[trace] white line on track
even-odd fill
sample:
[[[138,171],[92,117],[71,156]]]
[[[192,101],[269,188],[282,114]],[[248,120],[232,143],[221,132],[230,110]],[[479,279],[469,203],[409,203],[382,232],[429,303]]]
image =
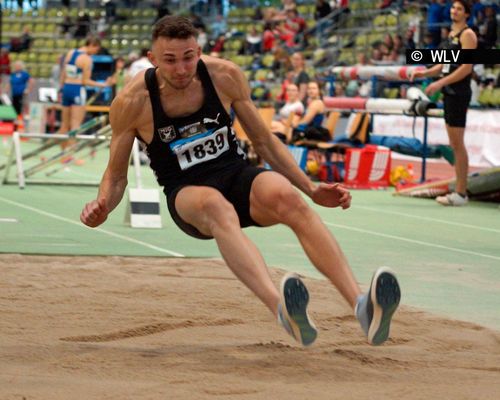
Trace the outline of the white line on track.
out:
[[[496,229],[467,224],[455,222],[439,219],[428,217],[412,215],[404,213],[379,209],[370,207],[356,205],[351,208],[362,209],[372,211],[379,213],[384,213],[386,214],[402,216],[415,219],[441,223],[446,224],[479,230],[496,233],[500,233],[500,229]]]
[[[461,249],[442,245],[421,241],[412,239],[404,238],[382,233],[344,225],[325,222],[326,225],[339,228],[372,235],[406,242],[425,246],[437,248],[450,251],[492,259],[496,260],[500,260],[500,257],[495,256]]]
[[[119,234],[100,228],[87,228],[119,239],[143,246],[148,248],[159,252],[164,253],[177,257],[186,257],[182,254],[166,249],[156,246],[150,244],[130,237]],[[0,201],[2,201],[8,204],[22,208],[42,215],[84,228],[85,226],[80,222],[74,221],[70,219],[38,209],[37,208],[14,202],[10,200],[0,197]]]

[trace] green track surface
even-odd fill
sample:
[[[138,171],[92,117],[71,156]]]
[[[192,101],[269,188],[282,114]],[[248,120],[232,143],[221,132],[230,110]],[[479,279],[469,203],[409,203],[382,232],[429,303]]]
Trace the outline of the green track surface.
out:
[[[500,329],[500,211],[498,204],[474,202],[463,208],[444,208],[431,200],[395,197],[389,191],[353,191],[353,205],[349,210],[327,209],[313,205],[341,245],[359,282],[366,289],[373,272],[378,266],[387,265],[396,271],[403,291],[402,303],[422,308],[435,313]],[[72,255],[112,255],[168,257],[179,255],[190,257],[221,257],[213,240],[201,241],[188,237],[178,229],[170,219],[165,202],[161,205],[163,229],[133,229],[124,222],[128,198],[124,199],[102,227],[94,229],[83,226],[78,219],[83,204],[96,196],[97,187],[40,185],[28,184],[23,191],[14,184],[0,186],[0,253]],[[257,244],[269,265],[295,271],[313,277],[321,277],[305,256],[297,240],[290,230],[282,225],[269,228],[249,228],[245,231]],[[105,166],[107,151],[101,150],[95,159],[88,160],[82,168],[70,164],[50,178],[60,182],[66,180],[98,181]],[[147,188],[157,187],[148,168],[142,167],[143,186]],[[4,143],[0,166],[5,162],[10,143]],[[129,182],[134,187],[133,169],[129,170]],[[10,177],[16,176],[14,167]],[[37,176],[44,178],[44,171]],[[28,148],[34,144],[23,144]],[[1,178],[5,170],[0,170]]]

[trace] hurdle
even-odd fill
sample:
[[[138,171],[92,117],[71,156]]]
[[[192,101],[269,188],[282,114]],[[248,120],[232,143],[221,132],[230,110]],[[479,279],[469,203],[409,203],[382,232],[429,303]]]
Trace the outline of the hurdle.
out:
[[[95,128],[100,125],[103,125],[107,123],[107,116],[100,116],[91,119],[82,124],[79,128],[69,131],[66,135],[70,138],[83,134],[91,129]],[[42,145],[23,155],[22,160],[24,161],[34,156],[37,156],[41,152],[51,148],[59,144],[59,140],[54,140],[58,138],[57,134],[47,134],[41,139],[45,139]],[[0,166],[0,171],[6,168],[13,161],[10,160]]]
[[[73,138],[82,140],[69,146],[45,160],[44,160],[24,171],[24,175],[28,177],[56,163],[61,161],[68,156],[72,156],[77,153],[93,144],[102,140],[105,140],[111,136],[111,129],[110,125],[107,125],[102,128],[92,135],[78,135],[71,137],[68,135],[49,135],[54,139],[61,139],[63,140]],[[20,134],[19,137],[28,138],[43,138],[44,135],[30,134]]]
[[[6,184],[17,183],[20,189],[24,189],[27,183],[38,184],[66,185],[97,186],[98,182],[66,181],[54,181],[39,179],[30,181],[29,177],[35,173],[41,171],[59,161],[65,156],[72,154],[68,151],[61,151],[55,156],[50,157],[48,161],[42,161],[34,166],[27,169],[24,168],[24,161],[21,149],[21,138],[41,139],[68,140],[71,136],[67,135],[35,134],[14,132],[12,137],[13,141],[6,165],[2,184]],[[96,143],[96,141],[109,141],[109,135],[104,135],[103,128],[95,135],[76,135],[71,137],[79,140],[77,151],[86,147],[89,145],[86,143]],[[9,179],[10,170],[15,161],[17,169],[17,180],[13,180]],[[76,151],[72,150],[74,154]]]

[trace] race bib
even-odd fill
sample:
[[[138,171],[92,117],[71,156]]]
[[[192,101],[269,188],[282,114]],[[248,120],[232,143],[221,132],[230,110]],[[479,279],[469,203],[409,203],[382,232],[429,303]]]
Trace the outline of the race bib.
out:
[[[78,68],[76,65],[68,64],[65,67],[65,72],[67,77],[70,78],[78,78],[79,74],[78,72]]]
[[[228,132],[227,126],[215,131],[210,130],[204,133],[196,135],[183,139],[178,140],[170,144],[170,148],[177,157],[181,170],[185,170],[193,166],[216,158],[229,149]]]

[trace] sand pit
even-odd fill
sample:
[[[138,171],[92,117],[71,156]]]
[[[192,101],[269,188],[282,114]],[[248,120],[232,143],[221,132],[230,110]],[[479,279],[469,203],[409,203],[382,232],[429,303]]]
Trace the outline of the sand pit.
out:
[[[220,260],[105,257],[67,257],[4,255],[0,256],[0,399],[48,399],[53,400],[86,399],[338,399],[497,399],[500,392],[500,333],[470,323],[443,319],[403,305],[396,315],[390,341],[378,348],[367,345],[350,309],[332,286],[325,281],[305,279],[311,295],[310,311],[319,329],[319,340],[310,348],[302,349],[280,328],[266,309],[231,273]],[[271,270],[273,278],[277,284],[284,271]]]

